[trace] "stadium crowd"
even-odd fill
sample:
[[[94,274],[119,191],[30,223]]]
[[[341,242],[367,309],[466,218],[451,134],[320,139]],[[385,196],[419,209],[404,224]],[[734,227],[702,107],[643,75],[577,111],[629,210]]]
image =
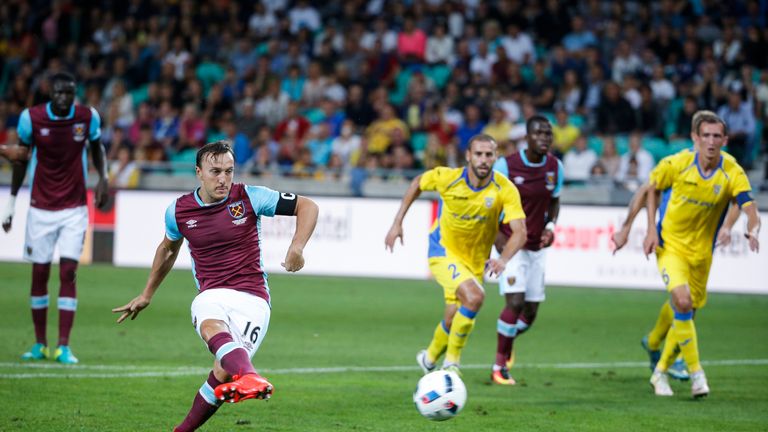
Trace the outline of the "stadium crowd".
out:
[[[225,138],[233,141],[237,164],[252,174],[363,179],[370,176],[409,177],[421,169],[442,165],[461,166],[468,139],[481,131],[496,138],[506,153],[514,152],[523,141],[525,119],[540,112],[553,120],[556,152],[563,158],[567,182],[609,181],[631,188],[645,180],[657,159],[688,146],[692,114],[699,109],[715,110],[729,125],[729,150],[745,168],[752,169],[762,158],[768,130],[768,0],[670,0],[648,1],[550,0],[434,0],[262,1],[212,0],[43,1],[9,0],[0,5],[0,144],[16,142],[15,127],[22,109],[48,100],[50,85],[45,76],[57,71],[69,71],[78,78],[78,99],[101,113],[113,187],[133,187],[141,170],[188,171],[196,152],[204,143]]]

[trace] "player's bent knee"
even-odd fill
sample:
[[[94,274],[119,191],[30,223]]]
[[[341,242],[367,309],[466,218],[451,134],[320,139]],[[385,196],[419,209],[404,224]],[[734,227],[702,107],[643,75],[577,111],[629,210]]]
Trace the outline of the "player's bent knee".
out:
[[[208,342],[210,338],[222,332],[229,332],[229,328],[227,324],[223,321],[214,319],[205,319],[200,325],[200,334],[206,343]]]

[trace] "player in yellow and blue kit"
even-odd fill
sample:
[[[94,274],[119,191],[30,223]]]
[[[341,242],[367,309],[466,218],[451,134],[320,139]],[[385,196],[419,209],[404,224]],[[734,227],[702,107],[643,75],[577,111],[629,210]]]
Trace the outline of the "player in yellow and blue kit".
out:
[[[500,275],[509,260],[524,244],[526,239],[525,216],[517,189],[506,177],[492,169],[497,157],[497,144],[491,136],[481,134],[471,138],[466,154],[467,166],[463,168],[440,167],[428,171],[414,179],[404,196],[399,210],[385,240],[385,246],[391,251],[397,238],[403,239],[402,222],[410,206],[423,191],[436,191],[440,195],[439,214],[431,230],[429,242],[429,266],[438,283],[443,287],[445,302],[444,318],[437,326],[428,349],[418,353],[417,360],[425,373],[434,369],[438,358],[445,354],[443,368],[458,368],[461,352],[474,326],[475,318],[481,307],[485,296],[482,284],[484,272]],[[503,211],[503,222],[511,227],[512,233],[499,259],[488,259],[498,230],[498,222]]]
[[[649,355],[651,372],[654,370],[661,357],[661,348],[674,319],[674,313],[669,301],[665,301],[660,310],[654,326],[649,333],[642,338],[641,345]],[[646,182],[637,189],[630,202],[627,217],[619,228],[612,236],[614,244],[614,255],[627,243],[632,225],[635,218],[641,209],[645,208],[646,202],[646,194],[651,186]],[[731,240],[731,230],[738,218],[740,211],[738,204],[734,202],[729,208],[724,222],[717,235],[716,246],[726,247]],[[670,377],[684,381],[689,379],[689,374],[682,355],[678,355],[675,361],[669,365],[667,372]],[[699,110],[692,117],[691,131],[695,131],[701,123],[702,116],[716,116],[714,112],[706,110]],[[725,152],[720,152],[725,160],[736,161],[731,155]],[[697,147],[693,146],[680,151],[687,153],[697,151]],[[660,192],[656,190],[657,200]]]
[[[681,153],[663,159],[651,174],[650,183],[652,190],[663,191],[658,207],[660,216],[656,225],[657,202],[655,193],[647,193],[648,227],[657,226],[657,230],[649,229],[644,244],[645,255],[656,252],[659,271],[670,294],[674,317],[661,358],[654,371],[650,381],[657,395],[669,396],[673,394],[668,382],[666,372],[672,352],[679,346],[691,376],[693,397],[700,397],[709,394],[709,387],[699,360],[698,344],[692,313],[706,304],[706,287],[717,232],[724,219],[729,203],[734,200],[748,217],[748,234],[750,249],[756,252],[759,248],[758,237],[760,222],[751,192],[751,187],[744,171],[736,162],[722,156],[721,149],[727,142],[726,124],[717,115],[703,115],[693,132],[697,152]]]

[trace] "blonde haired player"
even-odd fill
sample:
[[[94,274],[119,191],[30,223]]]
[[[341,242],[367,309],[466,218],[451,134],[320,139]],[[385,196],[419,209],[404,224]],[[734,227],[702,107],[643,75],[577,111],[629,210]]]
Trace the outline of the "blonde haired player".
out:
[[[720,151],[727,142],[727,127],[717,115],[708,114],[699,116],[693,135],[696,151],[676,154],[662,160],[652,172],[649,183],[652,191],[663,191],[659,204],[654,193],[647,193],[648,227],[657,226],[657,230],[649,229],[644,242],[646,256],[655,251],[660,274],[670,294],[674,317],[661,358],[649,380],[657,395],[670,397],[673,393],[666,374],[671,353],[679,346],[691,376],[693,397],[706,396],[710,391],[706,377],[699,361],[698,343],[692,312],[706,305],[706,287],[716,235],[731,201],[735,201],[748,217],[748,236],[750,249],[757,252],[759,248],[758,235],[760,223],[749,182],[743,169],[734,160],[724,158]],[[659,222],[656,226],[656,212],[659,208]]]
[[[396,240],[403,242],[402,222],[410,206],[424,190],[438,192],[440,196],[439,215],[432,228],[429,239],[429,266],[438,283],[443,287],[445,301],[444,318],[437,326],[427,349],[418,353],[417,361],[425,373],[435,369],[437,360],[445,353],[443,368],[458,370],[462,350],[475,324],[475,318],[483,303],[485,295],[482,285],[484,272],[500,275],[509,260],[526,242],[525,216],[517,188],[503,175],[492,169],[497,157],[497,143],[491,136],[480,134],[470,139],[466,157],[467,165],[462,168],[440,167],[427,171],[413,180],[405,194],[392,226],[385,237],[385,247],[392,252]],[[495,241],[502,211],[504,215],[502,222],[510,226],[512,233],[499,258],[489,259],[491,248]]]
[[[674,319],[674,312],[668,300],[663,303],[654,326],[649,333],[642,338],[641,345],[649,355],[651,372],[654,370],[661,357],[661,348]],[[646,194],[650,188],[650,184],[646,183],[638,188],[630,202],[627,216],[619,229],[613,234],[612,238],[615,247],[613,252],[614,256],[626,243],[633,223],[640,210],[646,207]],[[740,213],[739,205],[732,203],[728,210],[724,221],[718,232],[716,246],[727,246],[731,240],[731,229],[737,220]],[[669,365],[667,372],[670,377],[683,381],[689,380],[689,374],[682,356],[678,352],[677,359]],[[701,110],[693,114],[691,130],[695,131],[701,122],[702,116],[717,116],[713,111]],[[694,140],[694,147],[683,149],[680,153],[688,153],[697,151]],[[720,152],[725,160],[736,161],[731,155],[725,152]],[[658,200],[660,195],[660,191],[655,191]],[[693,131],[690,138],[694,139]],[[673,351],[670,355],[676,355]]]

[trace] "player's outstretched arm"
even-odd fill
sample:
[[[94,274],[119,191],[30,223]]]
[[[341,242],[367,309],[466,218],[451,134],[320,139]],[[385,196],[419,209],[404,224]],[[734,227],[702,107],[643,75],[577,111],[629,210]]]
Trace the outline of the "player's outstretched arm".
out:
[[[177,258],[180,249],[183,242],[183,238],[175,241],[164,237],[157,249],[147,283],[142,293],[123,306],[112,309],[112,313],[121,313],[121,316],[117,319],[117,323],[121,323],[130,315],[132,320],[136,318],[140,311],[146,308],[150,303],[153,296],[168,273],[172,268]]]
[[[500,258],[491,258],[486,263],[490,275],[501,275],[510,259],[525,245],[527,238],[527,231],[524,217],[520,219],[514,219],[509,222],[512,233],[503,248],[499,257]]]
[[[643,183],[635,192],[628,206],[628,213],[624,221],[618,231],[613,234],[612,238],[614,245],[613,255],[626,245],[631,228],[634,221],[641,209],[645,207],[647,199],[646,196],[649,187],[648,183]]]
[[[747,231],[745,235],[749,242],[750,251],[759,252],[759,233],[761,225],[759,214],[757,209],[757,205],[754,203],[741,209],[746,214],[748,219],[747,224]]]
[[[417,176],[410,184],[401,202],[401,205],[396,215],[392,225],[385,238],[385,248],[393,252],[395,242],[399,237],[401,245],[403,244],[403,234],[402,223],[408,210],[414,201],[420,196],[421,192],[420,186],[421,176]]]
[[[108,183],[107,168],[106,151],[100,139],[90,142],[91,154],[94,166],[99,176],[95,191],[95,204],[97,208],[104,209],[108,201]]]
[[[310,199],[302,196],[298,196],[295,210],[296,220],[296,229],[291,244],[288,249],[285,259],[281,264],[288,272],[295,272],[301,270],[304,265],[303,249],[311,236],[315,228],[318,219],[319,209],[316,203]]]
[[[11,231],[13,218],[15,211],[15,203],[17,195],[26,175],[28,164],[28,162],[25,158],[12,163],[12,173],[10,197],[0,218],[4,232],[8,232]]]
[[[736,202],[731,203],[724,220],[723,224],[718,232],[717,236],[716,247],[723,246],[727,246],[731,241],[731,232],[732,228],[739,217],[740,211],[739,207]]]
[[[656,216],[658,195],[656,192],[656,187],[653,183],[649,185],[649,190],[653,193],[646,193],[646,204],[648,223],[648,227],[643,247],[644,252],[647,259],[650,254],[654,252],[659,243],[658,234],[655,228],[656,224]]]

